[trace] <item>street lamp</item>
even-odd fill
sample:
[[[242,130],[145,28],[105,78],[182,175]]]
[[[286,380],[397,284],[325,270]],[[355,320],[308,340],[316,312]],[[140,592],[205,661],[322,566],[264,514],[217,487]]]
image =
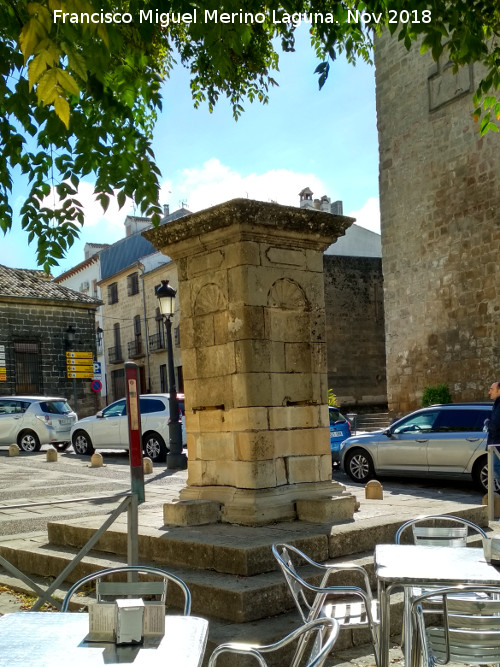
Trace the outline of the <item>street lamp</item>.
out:
[[[182,453],[182,433],[181,424],[179,420],[179,408],[175,380],[172,339],[171,330],[172,326],[171,319],[174,313],[175,307],[175,299],[176,291],[168,284],[169,280],[162,280],[160,285],[155,286],[155,293],[159,302],[159,310],[163,317],[165,325],[167,342],[168,380],[169,404],[169,452],[167,455],[167,468],[172,469],[185,469],[187,466],[187,459],[186,455]]]
[[[76,336],[76,332],[73,326],[70,324],[67,329],[65,333],[65,342],[67,350],[73,350]]]

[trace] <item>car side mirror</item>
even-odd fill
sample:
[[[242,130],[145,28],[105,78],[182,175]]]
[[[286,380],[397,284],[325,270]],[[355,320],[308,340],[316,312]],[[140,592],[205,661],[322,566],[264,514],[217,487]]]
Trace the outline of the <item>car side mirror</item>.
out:
[[[388,429],[383,430],[383,434],[388,437],[392,437],[392,432],[390,428],[386,428]]]
[[[102,411],[98,411],[96,414],[96,417],[99,418],[103,418],[103,413]]]

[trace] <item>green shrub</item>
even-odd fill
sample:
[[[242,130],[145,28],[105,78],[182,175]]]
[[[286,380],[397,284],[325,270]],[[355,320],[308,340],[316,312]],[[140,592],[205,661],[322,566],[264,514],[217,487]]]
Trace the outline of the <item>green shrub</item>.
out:
[[[435,404],[440,404],[453,403],[448,385],[445,382],[438,385],[425,387],[422,398],[422,406],[424,407]]]

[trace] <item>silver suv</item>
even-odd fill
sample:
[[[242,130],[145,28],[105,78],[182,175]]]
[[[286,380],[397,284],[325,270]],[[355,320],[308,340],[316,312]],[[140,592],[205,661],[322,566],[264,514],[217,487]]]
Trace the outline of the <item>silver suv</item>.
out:
[[[363,483],[377,476],[443,477],[458,479],[472,478],[482,489],[487,489],[487,474],[486,433],[483,429],[485,419],[491,415],[492,403],[473,403],[433,405],[416,411],[394,422],[389,428],[347,438],[341,445],[341,464],[344,470],[353,481]]]
[[[0,397],[0,445],[7,446],[17,443],[21,450],[28,452],[38,451],[43,444],[54,444],[58,449],[63,450],[69,446],[71,440],[70,435],[71,426],[76,422],[77,416],[70,407],[65,398],[60,397],[22,396],[13,396],[9,397]]]

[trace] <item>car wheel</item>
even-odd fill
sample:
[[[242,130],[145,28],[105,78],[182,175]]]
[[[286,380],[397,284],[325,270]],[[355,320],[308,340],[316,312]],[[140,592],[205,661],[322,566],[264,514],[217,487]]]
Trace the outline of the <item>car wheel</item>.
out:
[[[344,464],[345,471],[352,480],[363,484],[373,478],[374,474],[374,468],[372,459],[363,449],[355,449],[354,450],[346,454]]]
[[[154,462],[162,462],[166,460],[166,456],[168,452],[165,442],[161,436],[155,432],[148,432],[143,437],[143,448],[145,456],[149,457]]]
[[[25,452],[35,452],[40,450],[41,445],[38,436],[33,431],[27,430],[21,432],[18,437],[18,445],[21,450]]]
[[[74,433],[72,440],[73,448],[76,454],[83,455],[92,455],[95,451],[90,437],[85,431],[79,430]]]
[[[485,492],[487,492],[488,488],[488,475],[487,456],[483,456],[475,462],[474,468],[472,474],[474,480],[477,486]],[[495,480],[495,492],[498,493],[500,492],[500,487],[497,480]]]
[[[54,445],[57,450],[62,452],[67,450],[71,443],[69,441],[67,442],[63,442],[55,443],[55,445]]]

